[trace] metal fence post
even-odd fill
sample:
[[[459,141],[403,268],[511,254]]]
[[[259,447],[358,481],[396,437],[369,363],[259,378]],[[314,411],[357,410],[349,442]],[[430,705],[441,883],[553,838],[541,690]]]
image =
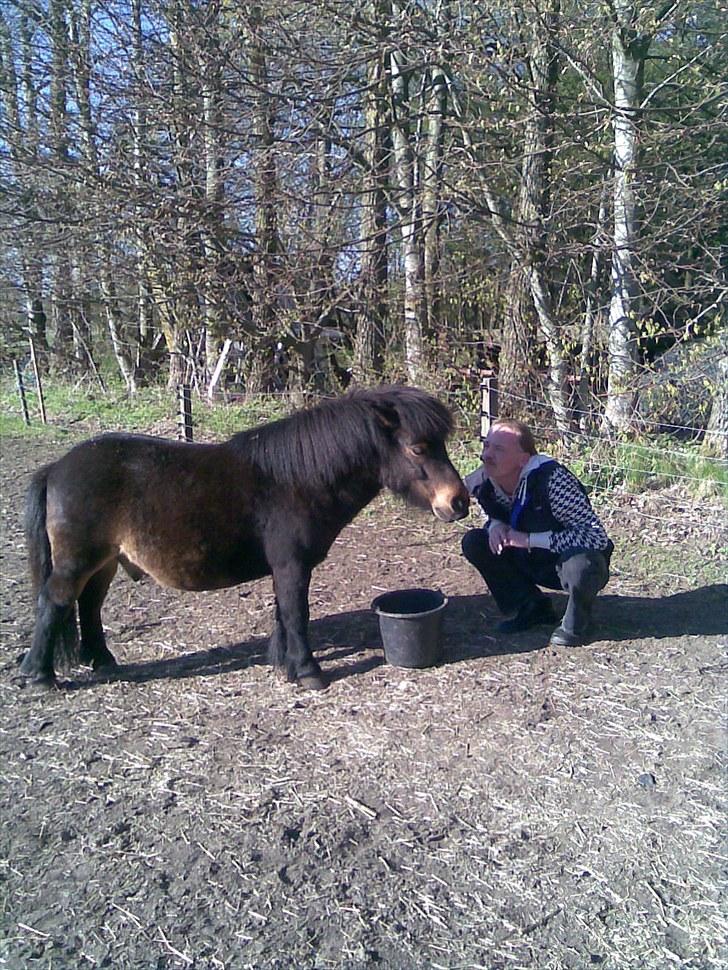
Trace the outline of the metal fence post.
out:
[[[481,397],[480,416],[480,435],[482,441],[486,438],[492,424],[498,418],[498,379],[495,374],[491,374],[481,379],[480,390]]]
[[[191,397],[191,387],[187,384],[180,384],[178,387],[179,407],[178,418],[178,438],[188,442],[193,442],[192,402]]]
[[[17,359],[13,359],[13,364],[17,388],[20,399],[24,423],[27,427],[31,424],[28,410],[24,384],[19,363]]]

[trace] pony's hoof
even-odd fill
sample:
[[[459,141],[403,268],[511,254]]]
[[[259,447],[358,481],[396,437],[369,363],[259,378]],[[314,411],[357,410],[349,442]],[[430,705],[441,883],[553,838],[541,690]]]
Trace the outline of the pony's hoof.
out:
[[[44,693],[58,688],[58,683],[54,674],[48,674],[25,672],[22,670],[13,675],[12,680],[16,685],[32,693]]]
[[[94,660],[92,667],[94,672],[101,675],[112,674],[118,670],[119,665],[113,656],[110,656],[101,660]]]
[[[302,688],[308,690],[316,690],[318,691],[327,689],[329,685],[328,679],[321,673],[298,677],[297,684]]]

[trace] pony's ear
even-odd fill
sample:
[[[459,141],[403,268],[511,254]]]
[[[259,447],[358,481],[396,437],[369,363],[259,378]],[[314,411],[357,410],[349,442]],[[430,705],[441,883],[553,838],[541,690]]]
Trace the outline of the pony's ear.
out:
[[[384,400],[380,400],[373,403],[373,410],[377,421],[385,430],[390,432],[398,429],[401,423],[397,409],[393,404]]]

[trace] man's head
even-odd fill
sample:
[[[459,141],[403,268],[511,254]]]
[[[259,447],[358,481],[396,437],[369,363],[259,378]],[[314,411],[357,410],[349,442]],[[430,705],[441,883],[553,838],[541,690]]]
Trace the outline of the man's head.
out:
[[[481,456],[487,475],[501,487],[511,492],[515,487],[521,472],[532,456],[537,453],[533,434],[528,426],[519,421],[503,419],[494,422],[484,442]]]

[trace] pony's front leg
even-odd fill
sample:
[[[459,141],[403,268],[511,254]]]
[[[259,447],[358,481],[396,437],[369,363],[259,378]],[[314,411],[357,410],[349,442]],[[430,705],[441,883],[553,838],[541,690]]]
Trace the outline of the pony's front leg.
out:
[[[313,656],[308,639],[309,609],[308,601],[311,570],[300,563],[289,562],[273,570],[273,579],[276,598],[276,628],[273,635],[273,643],[285,642],[284,660],[288,680],[308,689],[321,690],[328,686],[328,682],[319,665]]]
[[[281,620],[279,604],[276,596],[275,605],[275,615],[274,628],[269,641],[268,650],[268,656],[269,662],[275,669],[281,669],[285,667],[286,649],[286,634]]]

